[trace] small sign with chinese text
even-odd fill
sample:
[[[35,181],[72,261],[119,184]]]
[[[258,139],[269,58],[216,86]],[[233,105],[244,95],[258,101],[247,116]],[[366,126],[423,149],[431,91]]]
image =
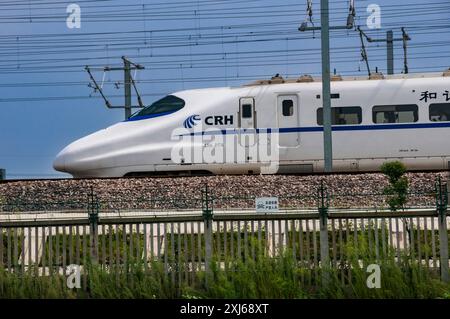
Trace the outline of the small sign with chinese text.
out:
[[[255,202],[256,208],[256,212],[278,212],[278,198],[276,197],[264,197],[260,198],[256,198]]]

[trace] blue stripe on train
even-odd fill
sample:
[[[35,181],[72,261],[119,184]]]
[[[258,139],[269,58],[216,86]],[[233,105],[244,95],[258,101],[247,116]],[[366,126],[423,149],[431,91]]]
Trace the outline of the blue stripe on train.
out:
[[[411,129],[438,128],[443,128],[450,127],[450,122],[440,122],[438,123],[422,123],[400,124],[388,124],[366,125],[355,125],[335,126],[331,127],[333,131],[357,131],[380,130],[388,130]],[[256,132],[257,134],[277,132],[282,133],[318,132],[323,131],[323,127],[291,127],[289,128],[281,128],[279,129],[275,128],[253,129],[226,129],[211,131],[194,132],[182,135],[222,135],[242,133],[252,133]]]
[[[164,112],[152,114],[146,115],[140,115],[142,116],[137,115],[129,118],[123,122],[136,121],[137,121],[145,119],[153,118],[162,116],[171,114],[175,112],[176,111],[170,111],[168,112]]]

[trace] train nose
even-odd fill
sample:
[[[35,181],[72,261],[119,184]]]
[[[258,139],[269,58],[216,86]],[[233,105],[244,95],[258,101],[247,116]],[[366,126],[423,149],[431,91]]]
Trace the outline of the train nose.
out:
[[[122,122],[106,129],[99,131],[93,133],[80,139],[74,141],[65,147],[55,158],[53,164],[54,169],[58,171],[68,173],[77,178],[85,178],[102,176],[103,169],[109,170],[120,166],[123,162],[124,147],[118,148],[117,145],[121,145],[120,143],[124,135],[124,130],[131,131]],[[130,142],[128,146],[132,145]]]
[[[66,158],[67,156],[65,150],[63,150],[57,155],[53,163],[53,168],[58,171],[62,172],[66,172]]]
[[[66,146],[55,158],[53,164],[54,169],[58,171],[68,173],[75,177],[91,177],[93,173],[95,176],[95,171],[103,167],[108,164],[105,160],[105,156],[109,153],[113,140],[112,138],[108,139],[105,135],[105,131],[99,131],[75,141]]]
[[[91,159],[91,155],[95,154],[96,148],[85,145],[84,140],[77,140],[66,147],[58,154],[54,160],[53,165],[54,169],[58,171],[68,173],[74,176],[83,175],[86,170],[97,168],[95,166],[96,161]]]
[[[88,153],[93,151],[80,146],[78,140],[69,145],[65,148],[58,154],[54,160],[53,164],[53,168],[57,171],[71,174],[73,176],[84,176],[85,172],[90,169],[96,167],[90,167],[96,162],[89,160]]]

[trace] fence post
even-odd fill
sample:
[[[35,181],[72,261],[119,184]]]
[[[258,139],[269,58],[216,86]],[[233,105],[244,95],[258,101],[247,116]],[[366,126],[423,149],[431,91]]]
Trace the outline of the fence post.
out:
[[[330,266],[329,253],[328,230],[328,216],[329,200],[327,192],[322,180],[320,186],[318,193],[318,206],[320,226],[320,256],[322,275],[322,284],[326,286],[329,281],[329,276],[328,271]]]
[[[98,223],[99,215],[98,217],[99,209],[99,205],[97,196],[95,195],[92,186],[91,191],[89,198],[88,205],[88,212],[90,228],[89,236],[90,238],[91,260],[92,263],[94,264],[98,263]]]
[[[443,184],[439,175],[437,186],[437,199],[436,203],[438,215],[439,235],[440,260],[440,264],[441,280],[444,282],[450,282],[449,271],[449,266],[448,243],[447,219],[448,194],[448,184]]]
[[[202,211],[204,220],[205,238],[205,256],[206,286],[208,282],[208,278],[210,274],[210,264],[212,256],[212,226],[213,212],[212,199],[209,193],[208,186],[207,183],[202,191]]]

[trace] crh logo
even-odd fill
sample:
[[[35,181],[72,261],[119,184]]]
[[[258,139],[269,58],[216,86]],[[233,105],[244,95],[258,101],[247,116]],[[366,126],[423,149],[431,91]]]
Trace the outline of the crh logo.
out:
[[[215,115],[213,116],[209,116],[205,117],[204,122],[204,124],[208,126],[229,125],[233,125],[234,121],[233,120],[233,115]],[[190,115],[183,123],[184,128],[189,129],[190,129],[197,125],[201,120],[201,119],[200,115]]]
[[[214,116],[209,116],[205,118],[205,124],[208,125],[233,125],[233,115],[228,115],[220,116],[222,115],[218,115]]]
[[[184,128],[191,128],[197,125],[200,120],[201,120],[199,115],[191,115],[193,116],[189,116],[183,123]]]

